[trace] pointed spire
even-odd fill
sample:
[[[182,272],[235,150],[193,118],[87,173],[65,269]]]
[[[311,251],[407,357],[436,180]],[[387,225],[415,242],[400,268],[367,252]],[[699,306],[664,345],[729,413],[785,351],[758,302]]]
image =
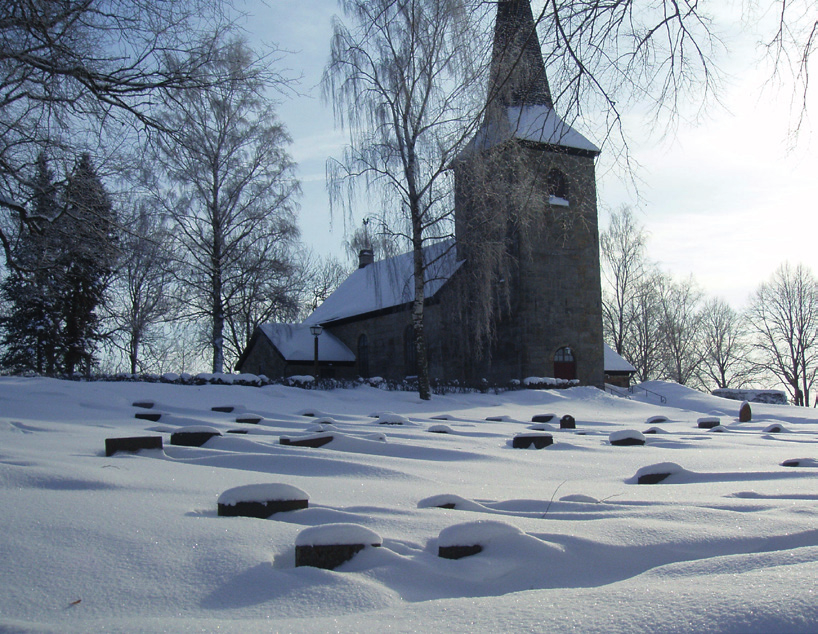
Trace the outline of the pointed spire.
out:
[[[553,109],[553,105],[540,46],[529,0],[498,0],[497,5],[497,14],[494,38],[490,85],[490,95],[498,105],[507,106],[542,105]]]

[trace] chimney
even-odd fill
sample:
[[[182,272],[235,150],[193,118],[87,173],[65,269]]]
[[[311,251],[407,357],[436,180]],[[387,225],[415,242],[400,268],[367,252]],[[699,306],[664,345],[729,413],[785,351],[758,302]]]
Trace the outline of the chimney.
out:
[[[365,267],[370,264],[374,263],[374,251],[371,249],[363,249],[359,251],[359,269]]]

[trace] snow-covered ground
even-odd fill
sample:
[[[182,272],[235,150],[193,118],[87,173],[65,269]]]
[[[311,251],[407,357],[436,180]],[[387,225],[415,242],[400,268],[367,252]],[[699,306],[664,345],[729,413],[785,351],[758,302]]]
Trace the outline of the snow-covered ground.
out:
[[[646,386],[668,400],[618,398],[592,388],[446,396],[422,403],[416,395],[369,388],[322,392],[283,387],[189,386],[131,383],[76,383],[45,379],[2,378],[0,392],[0,631],[191,631],[716,632],[817,632],[818,624],[818,412],[789,406],[753,405],[753,421],[738,423],[738,403],[662,382]],[[335,571],[295,566],[296,541],[307,528],[337,524],[339,537],[362,533],[382,546],[368,546]],[[218,516],[216,503],[224,492],[246,485],[271,485],[239,491],[304,491],[310,506],[262,519]],[[514,435],[529,431],[533,415],[573,415],[577,429],[559,430],[559,421],[535,424],[538,433],[552,433],[554,443],[540,450],[511,448]],[[162,435],[165,448],[105,456],[106,438]],[[170,434],[188,425],[221,430],[201,448],[170,445]],[[458,541],[478,541],[480,553],[454,560],[438,557],[438,545],[457,546]],[[660,484],[636,484],[638,470],[664,462],[674,473]],[[646,445],[612,446],[610,435],[627,429],[645,433]],[[278,443],[281,435],[295,441],[305,434],[333,439],[318,449]],[[333,527],[304,533],[299,543],[325,543]],[[698,419],[719,417],[715,430],[699,429]],[[263,417],[257,425],[234,422],[250,413]],[[134,418],[137,412],[161,413],[157,422]],[[454,509],[436,508],[430,499],[454,504]],[[232,412],[211,411],[213,406],[236,406]],[[150,411],[132,404],[153,401]],[[796,468],[781,464],[803,458]]]

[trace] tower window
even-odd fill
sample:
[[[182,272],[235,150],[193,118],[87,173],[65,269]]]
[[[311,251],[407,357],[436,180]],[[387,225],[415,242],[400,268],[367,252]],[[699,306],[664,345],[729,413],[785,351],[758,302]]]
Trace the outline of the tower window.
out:
[[[564,174],[559,169],[552,169],[547,173],[546,180],[547,191],[551,204],[567,204],[569,195],[567,180]]]

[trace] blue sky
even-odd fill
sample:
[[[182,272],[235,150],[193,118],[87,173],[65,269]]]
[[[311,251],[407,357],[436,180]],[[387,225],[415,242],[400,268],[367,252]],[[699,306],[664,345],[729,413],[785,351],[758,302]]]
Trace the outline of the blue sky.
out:
[[[756,43],[760,37],[754,26],[764,23],[764,15],[742,15],[738,1],[719,4],[716,28],[725,33],[726,53],[717,60],[725,79],[718,103],[713,103],[697,121],[681,121],[670,134],[661,134],[634,113],[627,122],[634,159],[638,162],[639,195],[618,175],[621,171],[604,148],[597,167],[601,227],[607,225],[607,211],[631,204],[650,235],[649,256],[679,278],[692,275],[709,294],[724,297],[736,308],[743,306],[749,294],[784,261],[802,262],[818,273],[818,230],[813,219],[818,168],[810,122],[807,118],[795,143],[789,134],[793,122],[791,85],[787,81],[769,82],[769,65],[765,66]],[[247,27],[253,39],[273,43],[290,52],[281,63],[303,77],[298,96],[285,97],[278,110],[294,141],[290,151],[297,162],[304,192],[300,219],[304,243],[318,254],[333,253],[344,259],[345,221],[338,212],[331,217],[323,172],[327,156],[339,156],[345,136],[334,128],[331,107],[322,103],[317,85],[328,57],[332,16],[340,12],[336,0],[268,0],[247,3],[254,15]],[[579,128],[594,141],[593,135]]]

